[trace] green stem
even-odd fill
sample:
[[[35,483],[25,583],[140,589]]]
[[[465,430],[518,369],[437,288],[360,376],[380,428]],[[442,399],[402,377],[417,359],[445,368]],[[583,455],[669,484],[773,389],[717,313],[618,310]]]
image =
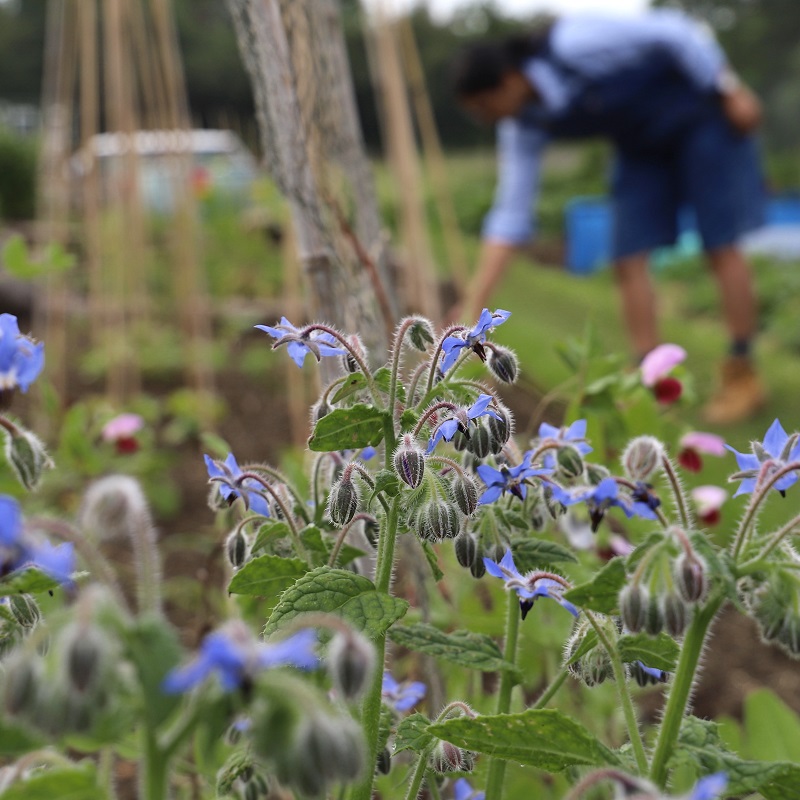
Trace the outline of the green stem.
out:
[[[740,569],[741,574],[746,574],[753,566],[765,561],[767,558],[787,536],[793,534],[798,526],[800,526],[800,515],[797,515],[779,529],[773,533],[763,550],[754,558],[742,565]]]
[[[623,664],[616,647],[609,639],[602,625],[590,611],[584,611],[590,623],[597,634],[601,645],[606,651],[610,659],[621,704],[638,769],[641,775],[647,774],[648,768],[647,758],[640,732],[636,715],[628,688],[627,676]]]
[[[711,598],[704,608],[698,609],[688,628],[682,644],[681,653],[667,701],[651,765],[650,778],[657,786],[664,788],[667,777],[667,766],[677,740],[704,643],[711,622],[724,601],[724,596],[716,595]]]
[[[540,709],[545,707],[561,687],[568,676],[568,670],[564,667],[531,707],[534,709]]]
[[[143,800],[164,800],[167,795],[168,759],[160,748],[154,732],[145,728],[143,734],[144,758],[140,768],[143,772],[141,789]]]
[[[405,800],[416,800],[420,792],[422,785],[428,766],[428,760],[433,748],[432,744],[420,754],[412,776],[412,778],[405,796]]]
[[[504,660],[511,664],[516,665],[516,661],[520,616],[520,610],[517,596],[515,592],[507,592],[508,602],[504,651]],[[487,800],[501,800],[506,767],[506,762],[498,758],[492,758],[489,763],[486,794]],[[496,710],[496,714],[506,714],[510,711],[512,692],[515,682],[513,670],[506,670],[502,672]]]
[[[351,795],[351,800],[370,800],[372,795],[379,731],[382,696],[382,669],[376,669],[371,686],[365,698],[362,708],[361,720],[368,749],[367,766],[363,779],[355,786]],[[398,526],[399,496],[392,500],[383,530],[380,537],[376,563],[375,586],[378,591],[388,593],[390,588]],[[385,634],[375,639],[376,663],[381,666],[385,663],[386,638]]]
[[[692,527],[692,521],[689,506],[686,496],[671,459],[666,454],[662,458],[662,463],[663,467],[671,486],[675,502],[683,527],[688,530]]]

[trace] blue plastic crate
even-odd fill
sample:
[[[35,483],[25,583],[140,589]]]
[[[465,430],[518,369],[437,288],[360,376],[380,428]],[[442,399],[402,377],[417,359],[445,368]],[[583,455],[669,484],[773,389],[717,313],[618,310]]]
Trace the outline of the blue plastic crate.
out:
[[[611,249],[612,211],[609,202],[603,198],[581,197],[570,200],[565,209],[565,220],[567,243],[567,267],[570,272],[584,275],[593,273],[608,263],[610,259]]]

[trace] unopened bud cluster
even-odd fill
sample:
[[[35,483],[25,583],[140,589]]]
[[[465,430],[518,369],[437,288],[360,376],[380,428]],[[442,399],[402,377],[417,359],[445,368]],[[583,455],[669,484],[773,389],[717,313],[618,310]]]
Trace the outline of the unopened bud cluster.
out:
[[[770,573],[762,574],[749,578],[740,585],[740,594],[749,614],[756,622],[764,641],[777,645],[793,658],[800,658],[800,593],[797,587],[796,573],[792,573],[787,570],[773,569]],[[789,547],[784,547],[784,553],[794,561],[800,561]]]
[[[570,674],[576,679],[591,687],[598,685],[614,677],[611,659],[603,646],[599,645],[577,659],[575,657],[591,629],[591,625],[585,618],[577,622],[564,648],[564,661]]]

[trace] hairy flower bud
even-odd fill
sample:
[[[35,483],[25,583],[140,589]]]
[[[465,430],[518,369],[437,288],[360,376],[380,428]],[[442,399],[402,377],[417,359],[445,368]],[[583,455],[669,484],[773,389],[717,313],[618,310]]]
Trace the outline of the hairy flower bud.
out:
[[[41,679],[41,663],[39,659],[23,652],[17,651],[8,660],[5,665],[5,673],[3,677],[3,690],[4,706],[7,713],[14,716],[34,707]]]
[[[460,748],[446,741],[439,741],[430,757],[430,764],[432,769],[439,774],[445,774],[449,772],[461,771],[463,763],[463,752]]]
[[[322,398],[312,405],[310,409],[310,416],[312,427],[324,417],[330,413],[333,409],[326,401],[324,398]]]
[[[626,474],[631,480],[646,482],[661,468],[664,455],[664,448],[662,443],[653,436],[639,436],[629,442],[622,456],[622,463]]]
[[[467,443],[467,449],[479,459],[485,459],[492,451],[492,436],[486,425],[479,423],[475,427],[470,433],[470,437]]]
[[[44,470],[54,466],[46,451],[45,446],[37,436],[31,432],[17,427],[14,433],[6,432],[6,442],[5,453],[7,461],[14,471],[19,481],[27,490],[32,491],[37,488]]]
[[[388,748],[384,747],[377,757],[377,761],[376,766],[377,770],[380,774],[387,775],[391,770],[391,762],[392,764],[391,754]]]
[[[477,544],[472,534],[465,531],[457,536],[454,541],[454,548],[456,557],[459,564],[465,568],[470,568],[475,560],[477,555]]]
[[[9,608],[12,614],[19,625],[24,628],[33,628],[37,625],[41,618],[41,613],[38,605],[33,597],[27,593],[20,595],[11,595],[8,599]]]
[[[660,605],[657,596],[653,595],[649,599],[647,606],[645,621],[645,630],[649,635],[654,636],[658,635],[664,627],[664,620]]]
[[[432,500],[424,506],[420,513],[420,534],[422,538],[433,541],[454,538],[458,535],[461,525],[461,521],[459,513],[451,503],[441,500]]]
[[[513,432],[513,416],[510,410],[504,405],[495,400],[493,404],[497,418],[490,416],[485,417],[485,422],[492,438],[492,452],[497,455],[509,440]]]
[[[646,590],[638,584],[633,583],[625,586],[621,591],[619,597],[619,604],[620,614],[624,627],[632,633],[639,633],[645,626],[649,599]]]
[[[698,603],[704,598],[707,591],[706,568],[704,560],[694,553],[682,552],[673,564],[673,572],[676,585],[682,597],[689,603]]]
[[[671,592],[662,597],[662,602],[664,622],[664,627],[669,634],[676,638],[682,636],[687,624],[689,616],[689,608],[685,600],[677,593]]]
[[[426,461],[424,452],[411,435],[405,434],[393,457],[393,462],[395,470],[401,479],[412,488],[417,488],[422,481]]]
[[[602,481],[610,476],[610,471],[602,465],[590,463],[585,465],[587,478],[590,485],[595,486],[599,485]]]
[[[468,517],[474,513],[478,506],[478,490],[475,482],[472,478],[465,474],[457,474],[451,484],[451,493],[454,500],[463,514]]]
[[[506,383],[510,384],[515,382],[518,372],[518,362],[515,354],[509,349],[495,345],[493,345],[487,362],[489,367],[498,379]]]
[[[475,556],[469,567],[471,573],[474,578],[479,579],[486,573],[486,569],[484,561],[484,551],[483,544],[479,538],[476,542],[476,551]]]
[[[89,533],[100,539],[135,538],[137,532],[145,522],[149,524],[150,514],[147,502],[139,482],[133,478],[123,475],[111,475],[100,479],[91,484],[84,497],[80,515],[81,526]],[[212,490],[219,495],[219,488],[215,485]]]
[[[556,459],[559,473],[569,480],[577,478],[583,474],[584,468],[583,458],[577,449],[569,445],[565,445],[558,448]]]
[[[246,563],[249,553],[249,542],[248,538],[240,526],[230,533],[225,542],[225,552],[229,562],[234,569],[238,569]]]
[[[584,683],[589,687],[601,684],[606,680],[614,677],[613,668],[610,657],[602,646],[597,646],[585,656],[581,659],[580,676]]]
[[[335,688],[342,697],[349,701],[358,699],[370,682],[375,668],[376,657],[374,647],[358,632],[353,630],[346,632],[338,632],[331,641],[328,650],[328,669]]]
[[[97,687],[105,668],[108,652],[104,634],[94,625],[83,625],[75,622],[71,628],[64,632],[63,658],[67,671],[67,675],[70,685],[78,692],[84,694],[88,693]]]
[[[358,489],[351,477],[349,472],[345,472],[339,480],[335,482],[331,488],[328,503],[328,513],[334,525],[343,526],[349,523],[355,514],[359,504],[360,498]]]

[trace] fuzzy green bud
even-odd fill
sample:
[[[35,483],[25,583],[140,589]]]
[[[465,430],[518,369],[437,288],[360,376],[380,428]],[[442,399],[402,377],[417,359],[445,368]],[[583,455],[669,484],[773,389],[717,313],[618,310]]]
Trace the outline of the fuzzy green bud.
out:
[[[478,490],[475,481],[469,476],[465,474],[457,474],[453,480],[450,487],[453,499],[463,514],[468,517],[472,515],[476,510],[478,506]]]
[[[510,384],[514,383],[518,374],[518,362],[515,354],[509,349],[495,345],[493,345],[487,362],[489,367],[496,377],[503,382]]]
[[[54,465],[47,453],[44,445],[34,433],[17,427],[14,433],[6,432],[5,458],[14,471],[18,480],[29,492],[37,488],[45,469],[52,468]]]
[[[441,500],[432,500],[423,507],[420,513],[419,524],[419,533],[422,538],[432,541],[454,538],[458,535],[461,525],[461,519],[459,513],[451,503]]]
[[[328,651],[328,670],[336,690],[345,700],[352,701],[358,699],[369,684],[375,669],[376,655],[372,644],[356,631],[338,632],[331,641]]]
[[[41,618],[41,612],[33,596],[26,594],[20,595],[12,595],[8,598],[9,608],[15,619],[22,628],[33,628],[37,625]]]
[[[39,659],[28,654],[17,651],[6,663],[5,672],[3,679],[3,690],[4,706],[7,713],[13,716],[21,713],[34,707],[41,679],[41,664]]]
[[[479,459],[485,459],[492,451],[492,436],[488,428],[483,424],[478,424],[470,433],[470,437],[467,444],[467,449]]]
[[[484,548],[481,540],[479,538],[476,542],[476,552],[473,560],[469,567],[471,573],[474,578],[479,579],[486,573],[486,569],[484,561]]]
[[[405,434],[393,457],[393,463],[395,470],[403,482],[412,488],[417,488],[423,480],[426,459],[424,452],[411,435]]]
[[[645,621],[645,630],[649,635],[654,636],[658,635],[664,627],[664,620],[661,608],[657,596],[650,596],[647,606]]]
[[[463,752],[460,748],[446,741],[439,741],[430,757],[430,764],[432,769],[439,774],[445,774],[449,772],[461,771],[463,768]]]
[[[457,536],[454,541],[454,548],[456,557],[459,564],[465,568],[471,568],[477,556],[478,549],[476,541],[472,534],[465,531]]]
[[[624,627],[632,633],[638,633],[645,627],[649,600],[646,590],[637,584],[629,584],[622,588],[619,597],[619,604],[620,614]]]
[[[64,636],[64,652],[63,656],[66,666],[69,683],[78,693],[85,694],[97,688],[105,669],[108,651],[104,635],[96,626],[75,624]]]
[[[577,449],[569,445],[565,445],[558,448],[556,459],[559,473],[567,479],[570,480],[580,477],[584,471],[584,464],[582,456]]]
[[[328,513],[334,525],[343,526],[349,523],[355,514],[359,504],[360,498],[357,487],[350,477],[350,472],[346,471],[342,476],[331,488],[328,503]]]
[[[693,553],[682,552],[675,561],[673,567],[673,573],[676,585],[682,597],[689,603],[698,603],[705,597],[708,587],[706,577],[707,568],[702,558]]]
[[[495,400],[493,403],[494,410],[498,418],[487,416],[485,419],[485,423],[492,437],[492,452],[497,455],[509,440],[513,432],[514,423],[512,413],[507,407]]]
[[[669,634],[676,638],[682,636],[688,622],[689,614],[689,608],[685,600],[677,593],[671,592],[662,597],[662,602],[664,622],[664,627]]]
[[[663,467],[664,448],[663,444],[653,436],[639,436],[629,442],[622,456],[622,463],[626,474],[633,481],[649,482],[653,475]]]
[[[249,555],[250,544],[248,538],[240,526],[228,535],[225,544],[225,552],[229,562],[234,569],[240,569],[246,562]]]

